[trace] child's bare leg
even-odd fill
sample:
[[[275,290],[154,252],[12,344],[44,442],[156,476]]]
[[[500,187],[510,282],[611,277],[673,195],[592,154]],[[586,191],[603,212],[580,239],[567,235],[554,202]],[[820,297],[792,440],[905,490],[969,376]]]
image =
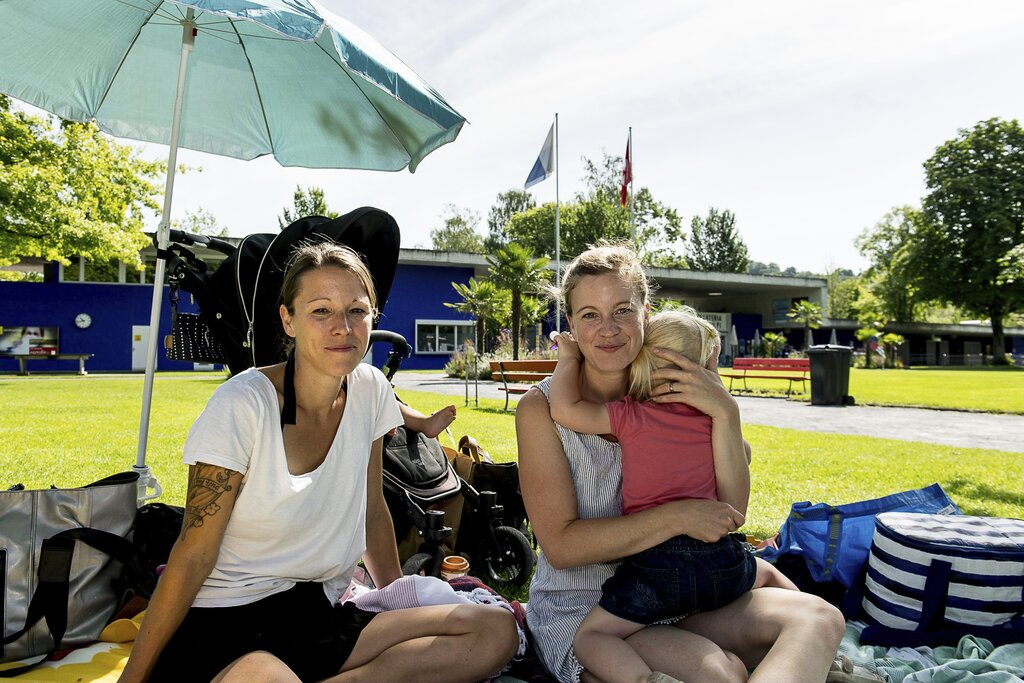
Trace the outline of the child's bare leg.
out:
[[[405,426],[412,430],[423,434],[429,438],[435,438],[453,422],[456,416],[456,406],[448,405],[429,416],[425,415],[411,407],[400,403],[400,408]]]
[[[756,558],[756,576],[753,588],[774,587],[790,590],[799,591],[799,588],[787,577],[773,565],[760,558]]]
[[[594,606],[577,631],[573,643],[575,654],[580,663],[597,678],[605,683],[647,683],[652,674],[651,669],[625,639],[644,628],[644,625],[614,616],[599,606]]]

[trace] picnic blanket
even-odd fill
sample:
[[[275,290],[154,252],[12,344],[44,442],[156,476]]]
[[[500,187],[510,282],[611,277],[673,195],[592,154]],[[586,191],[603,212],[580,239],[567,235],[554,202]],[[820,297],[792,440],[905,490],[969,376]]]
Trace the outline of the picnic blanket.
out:
[[[859,621],[849,621],[838,654],[846,655],[856,664],[878,673],[890,683],[1024,683],[1024,642],[995,647],[990,641],[972,636],[964,636],[956,646],[904,648],[890,648],[860,644],[860,635],[866,624]]]

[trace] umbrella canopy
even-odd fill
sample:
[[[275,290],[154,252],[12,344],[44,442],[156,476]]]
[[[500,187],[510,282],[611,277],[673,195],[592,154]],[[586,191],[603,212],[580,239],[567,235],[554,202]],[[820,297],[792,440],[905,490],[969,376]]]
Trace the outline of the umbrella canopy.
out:
[[[738,346],[739,342],[737,333],[735,325],[732,325],[730,331],[728,338],[728,342],[730,346]]]
[[[809,327],[807,330],[807,337],[805,345],[808,348],[814,345],[813,332]]]
[[[838,346],[836,330],[832,329],[831,335],[830,339],[829,344],[833,346]]]
[[[0,0],[0,91],[70,120],[95,121],[101,129],[115,136],[169,145],[167,180],[157,246],[163,252],[167,245],[178,146],[246,160],[270,154],[285,166],[413,171],[428,153],[455,139],[466,120],[406,65],[362,31],[309,0],[197,0],[177,2],[150,0]],[[156,263],[136,468],[140,473],[140,499],[159,496],[160,491],[145,462],[165,267],[162,257]]]
[[[465,120],[405,64],[361,30],[309,0],[196,0],[192,2],[158,2],[151,0],[4,0],[0,5],[0,91],[72,121],[94,120],[103,131],[119,137],[171,145],[172,123],[184,31],[191,42],[177,145],[244,160],[271,154],[284,166],[414,171],[426,154],[455,139]]]

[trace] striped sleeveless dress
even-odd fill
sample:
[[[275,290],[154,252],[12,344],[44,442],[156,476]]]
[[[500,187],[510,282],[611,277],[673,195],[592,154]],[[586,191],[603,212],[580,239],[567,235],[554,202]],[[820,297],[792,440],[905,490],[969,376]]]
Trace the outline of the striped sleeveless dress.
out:
[[[593,606],[599,602],[603,582],[615,572],[618,562],[597,564],[559,570],[552,567],[541,552],[538,559],[526,609],[529,628],[536,649],[547,669],[562,683],[577,683],[581,669],[572,649],[572,641],[576,631]],[[580,434],[555,424],[569,464],[576,491],[580,519],[621,516],[621,454],[619,445],[595,435]],[[537,385],[547,398],[550,390],[550,377]]]

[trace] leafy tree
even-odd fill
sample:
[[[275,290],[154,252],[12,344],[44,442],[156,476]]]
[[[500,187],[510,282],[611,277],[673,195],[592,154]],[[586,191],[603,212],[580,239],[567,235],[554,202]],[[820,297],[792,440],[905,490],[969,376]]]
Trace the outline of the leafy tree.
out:
[[[771,358],[776,356],[785,346],[787,342],[787,338],[780,333],[766,332],[762,337],[762,346],[767,357]]]
[[[896,354],[899,348],[905,341],[904,337],[895,333],[885,333],[880,340],[884,355],[884,361],[888,367],[893,368],[899,367]]]
[[[772,262],[767,264],[757,261],[751,260],[748,264],[747,271],[749,274],[758,275],[765,275],[778,276],[782,275],[782,271],[777,263]]]
[[[860,278],[854,275],[848,270],[836,268],[829,272],[826,277],[829,300],[828,318],[833,319],[849,319],[853,318],[860,285]]]
[[[510,307],[510,293],[506,290],[501,289],[489,280],[477,280],[471,277],[468,284],[452,282],[452,286],[463,301],[452,303],[445,303],[444,305],[472,316],[476,319],[476,349],[481,353],[485,352],[486,329],[486,322],[500,318],[506,318]]]
[[[801,300],[794,303],[786,316],[791,319],[802,324],[804,335],[804,346],[805,350],[808,348],[809,330],[819,328],[822,322],[822,307],[816,303],[806,300]]]
[[[478,214],[469,210],[461,210],[449,203],[445,208],[442,226],[431,231],[431,237],[433,248],[440,251],[467,253],[484,253],[484,240],[476,230],[480,219]]]
[[[605,154],[600,165],[584,158],[586,191],[578,193],[573,201],[562,204],[560,214],[560,256],[566,260],[571,259],[601,239],[629,241],[630,236],[629,213],[621,204],[619,196],[623,159]],[[664,267],[686,267],[680,252],[684,237],[678,212],[654,200],[648,188],[640,187],[634,195],[637,252],[646,264]],[[508,240],[522,243],[538,254],[554,257],[554,202],[513,214],[506,224],[505,231]]]
[[[323,189],[315,186],[305,189],[297,185],[293,197],[293,208],[285,207],[281,215],[278,219],[280,229],[282,230],[298,219],[309,216],[322,216],[333,219],[339,217],[339,213],[328,208]]]
[[[534,258],[531,250],[517,243],[513,242],[500,249],[492,256],[486,256],[491,269],[491,278],[497,285],[511,291],[511,324],[514,360],[519,360],[519,332],[522,328],[522,305],[523,297],[526,293],[539,290],[550,277],[551,272],[546,269],[549,260],[545,257]]]
[[[102,134],[95,125],[65,122],[56,128],[49,118],[36,117],[11,108],[9,99],[0,94],[0,265],[14,264],[26,256],[70,263],[70,258],[80,256],[99,262],[117,259],[136,266],[141,265],[138,252],[149,241],[143,232],[145,213],[158,211],[159,181],[166,168],[166,163],[144,161],[133,147],[116,143]]]
[[[172,222],[174,228],[180,230],[194,234],[204,235],[214,237],[228,237],[228,227],[222,227],[218,224],[215,216],[209,211],[203,207],[199,207],[194,211],[186,211],[185,219],[180,219]]]
[[[993,118],[959,131],[957,137],[942,144],[924,165],[928,193],[922,201],[923,221],[914,241],[913,263],[922,297],[953,303],[973,314],[986,316],[992,324],[994,363],[1005,363],[1004,318],[1024,308],[1024,280],[1015,276],[1014,250],[1024,243],[1024,129],[1016,120],[1008,121]]]
[[[912,265],[915,238],[921,222],[921,213],[910,206],[900,206],[888,213],[871,229],[864,230],[856,240],[856,245],[862,255],[870,261],[871,265],[864,274],[864,284],[881,302],[885,313],[889,319],[909,322],[917,319],[920,305],[916,280]]]
[[[727,210],[720,212],[712,206],[706,218],[695,216],[691,222],[691,233],[686,252],[689,267],[695,270],[734,273],[746,272],[749,264],[747,248],[735,228],[735,215]]]
[[[536,202],[532,194],[526,190],[512,189],[498,194],[495,203],[490,209],[487,220],[488,234],[484,241],[484,246],[487,252],[492,252],[508,244],[507,226],[512,217],[535,207]]]
[[[527,331],[540,323],[548,312],[548,308],[544,301],[540,298],[532,296],[523,296],[521,304],[521,324],[520,335],[524,340],[529,341]],[[538,342],[535,346],[539,346]]]

